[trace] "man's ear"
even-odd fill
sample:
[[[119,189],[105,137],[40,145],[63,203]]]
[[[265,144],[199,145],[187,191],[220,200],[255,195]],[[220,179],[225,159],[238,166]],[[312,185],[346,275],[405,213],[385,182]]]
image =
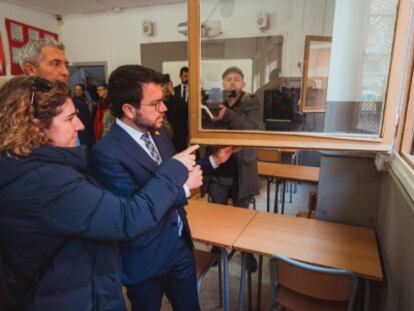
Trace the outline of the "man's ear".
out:
[[[29,63],[25,63],[23,67],[24,67],[23,69],[24,73],[28,75],[29,76],[37,76],[37,70],[35,66],[33,64]]]
[[[243,81],[242,89],[244,89],[246,84],[244,80]]]
[[[134,119],[135,116],[133,110],[132,105],[128,103],[124,103],[121,108],[123,113],[123,116],[130,120]]]

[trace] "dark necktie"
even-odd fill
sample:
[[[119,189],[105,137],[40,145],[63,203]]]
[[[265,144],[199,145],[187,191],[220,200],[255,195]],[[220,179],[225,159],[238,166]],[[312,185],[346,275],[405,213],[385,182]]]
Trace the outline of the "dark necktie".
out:
[[[142,135],[141,138],[144,142],[146,147],[149,152],[151,157],[158,165],[161,163],[161,159],[159,154],[156,149],[150,138],[149,133],[146,133]]]
[[[183,85],[182,88],[183,86],[183,92],[182,97],[186,103],[187,101],[187,85]]]

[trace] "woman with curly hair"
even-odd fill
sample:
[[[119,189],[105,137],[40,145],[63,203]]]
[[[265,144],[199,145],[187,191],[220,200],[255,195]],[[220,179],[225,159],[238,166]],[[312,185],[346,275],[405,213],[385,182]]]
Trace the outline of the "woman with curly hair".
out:
[[[107,276],[105,271],[119,271],[119,267],[105,267],[114,260],[96,256],[98,249],[112,243],[104,242],[130,238],[152,229],[174,203],[185,200],[183,186],[189,175],[189,171],[194,164],[194,157],[190,154],[196,147],[187,150],[162,164],[154,177],[134,196],[127,198],[118,197],[99,187],[89,175],[86,156],[82,147],[75,147],[78,132],[84,127],[78,118],[66,85],[60,82],[50,83],[39,78],[17,77],[5,84],[0,90],[0,239],[3,264],[6,270],[9,291],[17,305],[14,309],[39,310],[124,310],[118,273]],[[192,175],[201,185],[201,172]],[[117,284],[117,292],[109,290]],[[118,257],[115,249],[111,256]]]

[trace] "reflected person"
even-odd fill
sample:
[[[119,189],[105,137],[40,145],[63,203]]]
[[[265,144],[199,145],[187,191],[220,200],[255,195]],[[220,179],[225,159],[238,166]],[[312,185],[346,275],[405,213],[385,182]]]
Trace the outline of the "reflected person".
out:
[[[233,153],[229,160],[214,171],[210,176],[207,190],[212,203],[227,204],[228,198],[232,198],[233,205],[238,207],[247,208],[258,191],[259,187],[256,152],[255,148],[241,148],[239,152]],[[245,86],[244,75],[241,69],[237,67],[229,67],[224,72],[222,76],[225,99],[224,103],[219,106],[219,113],[213,118],[214,128],[236,130],[258,130],[260,125],[260,105],[257,96],[248,93],[243,90]],[[256,266],[252,256],[248,256],[248,268],[252,271],[256,271]]]

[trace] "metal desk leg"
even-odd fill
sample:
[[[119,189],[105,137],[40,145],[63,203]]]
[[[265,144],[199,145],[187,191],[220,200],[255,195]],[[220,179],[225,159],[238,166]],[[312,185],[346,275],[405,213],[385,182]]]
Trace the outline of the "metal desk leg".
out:
[[[273,212],[276,213],[278,213],[278,199],[279,185],[279,181],[280,180],[276,179],[276,186],[275,195],[274,210]]]
[[[222,268],[221,257],[218,264],[219,286],[219,307],[222,308],[223,306],[223,285],[222,272]]]
[[[248,310],[251,311],[253,309],[252,304],[252,275],[250,271],[247,271],[248,281]]]
[[[228,256],[227,252],[225,248],[221,248],[221,251],[223,263],[224,281],[224,295],[225,299],[224,304],[224,310],[229,311],[229,294],[229,269]]]
[[[241,268],[240,280],[239,293],[239,301],[238,310],[241,311],[243,310],[244,296],[245,278],[245,274],[246,266],[245,268],[246,258],[246,253],[242,252],[241,255],[242,255]]]
[[[271,306],[272,308],[276,307],[276,289],[275,278],[276,272],[275,263],[271,260],[270,259],[269,264],[270,279],[271,291]]]
[[[259,311],[261,307],[261,298],[262,280],[262,274],[263,256],[261,255],[259,255],[259,259],[258,274],[258,280],[257,297],[257,308],[256,306],[257,311]]]
[[[272,178],[270,178],[266,177],[267,185],[267,212],[269,212],[270,208],[270,187],[272,180]]]
[[[281,214],[284,214],[285,202],[285,196],[286,184],[286,180],[283,180],[282,183],[283,183],[282,194],[282,201]]]
[[[369,311],[370,297],[370,281],[368,279],[364,279],[364,303],[363,310],[365,311]]]

